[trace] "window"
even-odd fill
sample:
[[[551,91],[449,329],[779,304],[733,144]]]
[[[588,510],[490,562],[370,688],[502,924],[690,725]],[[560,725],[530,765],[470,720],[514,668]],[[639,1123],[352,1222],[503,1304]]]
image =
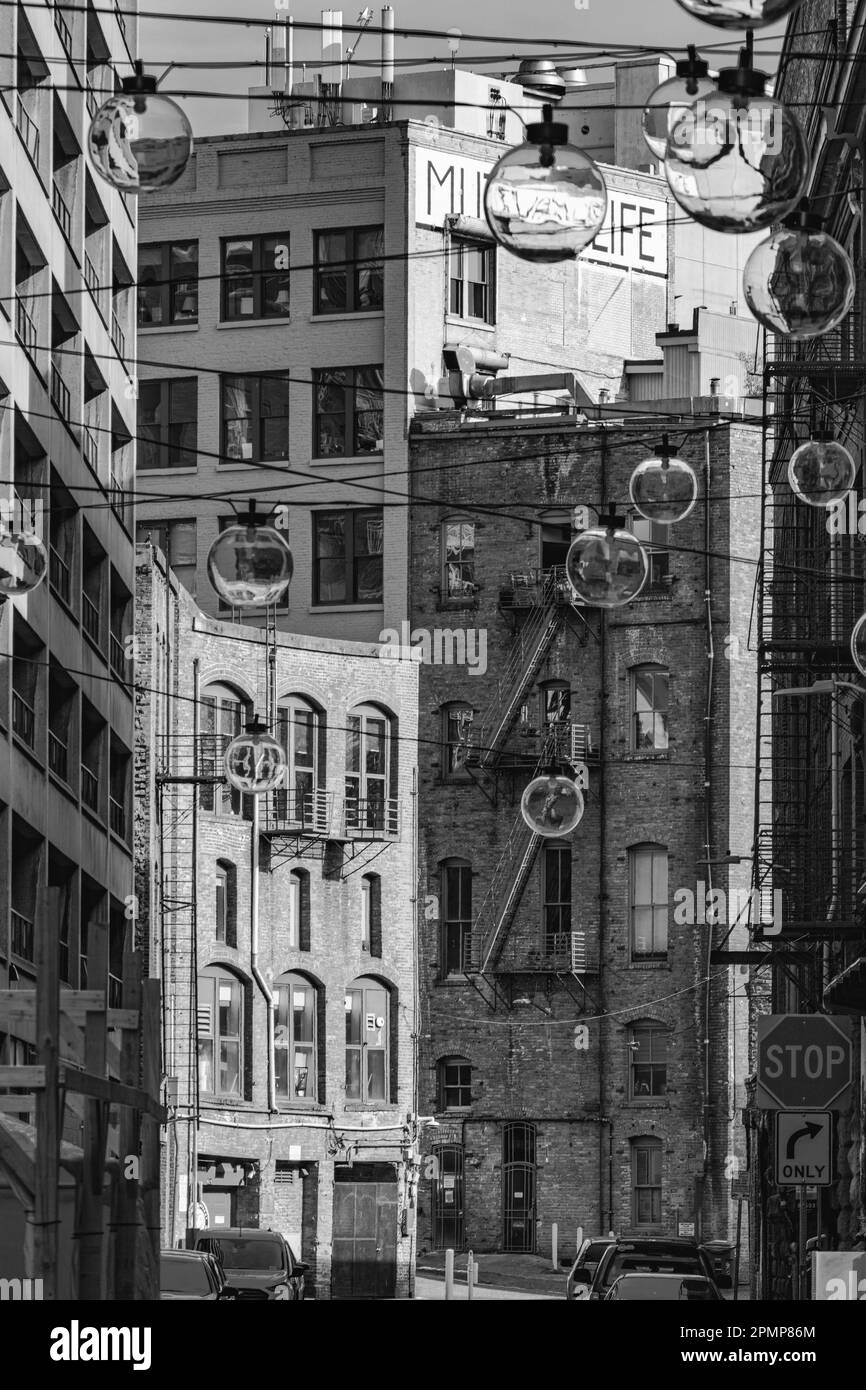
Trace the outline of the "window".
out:
[[[493,281],[494,269],[494,247],[488,244],[458,237],[453,237],[449,249],[449,313],[462,318],[479,320],[488,323],[494,323]]]
[[[309,951],[311,947],[310,906],[310,877],[308,871],[301,869],[294,869],[289,876],[289,942],[290,946],[301,951]]]
[[[390,804],[390,787],[394,778],[391,762],[395,745],[391,736],[391,721],[385,713],[374,706],[359,706],[348,715],[345,798],[347,825],[351,827],[382,830],[392,828],[392,808]]]
[[[198,1046],[199,1084],[201,1091],[209,1094],[241,1096],[242,1088],[243,989],[239,980],[226,971],[210,966],[198,976]]]
[[[634,669],[631,674],[631,746],[636,751],[667,751],[668,745],[669,673],[665,668],[648,666]]]
[[[388,990],[372,979],[362,978],[354,981],[345,994],[346,1034],[346,1096],[348,1100],[387,1101],[389,1094],[390,1023],[389,1016],[390,999]]]
[[[136,528],[136,541],[140,544],[149,538],[153,544],[162,550],[170,567],[176,575],[178,581],[192,597],[196,597],[197,579],[197,524],[195,520],[159,520],[138,522]]]
[[[175,467],[195,467],[197,462],[197,377],[168,380],[149,380],[139,382],[138,421],[138,466],[143,469],[165,469]]]
[[[324,730],[319,713],[305,701],[291,698],[278,706],[276,736],[286,753],[287,769],[284,786],[273,793],[274,814],[278,819],[301,822],[306,825],[315,824],[317,808],[315,794],[319,787],[319,742]]]
[[[543,928],[546,953],[552,954],[570,950],[570,941],[563,940],[564,934],[570,934],[572,923],[572,851],[570,843],[548,843],[544,848],[542,860],[543,908]]]
[[[463,781],[466,776],[464,765],[467,742],[471,729],[473,710],[470,705],[453,703],[446,706],[443,711],[443,741],[442,768],[443,780]]]
[[[552,724],[569,723],[571,712],[571,689],[565,682],[550,682],[541,686],[539,690],[540,708],[542,727],[546,728]]]
[[[289,456],[289,380],[287,375],[267,376],[225,376],[221,378],[222,426],[221,461],[251,460],[264,461],[286,460]]]
[[[233,948],[237,947],[237,877],[236,866],[229,861],[221,859],[216,861],[215,890],[215,935],[216,941]]]
[[[313,452],[316,458],[374,455],[383,451],[383,393],[384,383],[382,366],[368,366],[324,368],[314,371],[314,429]]]
[[[632,1173],[633,1219],[635,1226],[651,1226],[660,1225],[662,1218],[661,1202],[662,1194],[661,1172],[662,1168],[662,1146],[660,1140],[648,1137],[632,1140]]]
[[[222,240],[222,283],[223,291],[222,318],[227,321],[289,316],[290,307],[289,233]]]
[[[443,861],[441,887],[442,912],[441,921],[441,968],[444,976],[462,974],[470,965],[472,929],[472,870],[469,861],[457,859]]]
[[[318,1095],[317,1072],[317,992],[313,985],[301,976],[291,974],[283,977],[276,987],[275,1052],[276,1089],[279,1097],[291,1100],[316,1100]]]
[[[201,728],[198,765],[198,776],[222,778],[224,773],[223,758],[227,744],[241,732],[247,713],[245,704],[230,687],[215,684],[205,688],[201,698]],[[249,799],[225,781],[212,784],[201,784],[201,809],[223,815],[239,815]]]
[[[649,572],[643,595],[649,589],[667,585],[671,577],[670,570],[669,527],[642,517],[633,512],[629,518],[629,528],[644,546],[648,554]]]
[[[198,323],[198,241],[184,241],[147,244],[139,247],[138,270],[138,322],[141,327],[180,323]]]
[[[475,522],[457,520],[445,522],[443,526],[443,570],[442,597],[447,600],[464,600],[474,597],[477,587],[475,581]]]
[[[378,874],[367,874],[361,880],[361,938],[362,950],[367,950],[372,958],[382,958],[381,902],[381,880]]]
[[[631,919],[631,959],[638,961],[666,959],[668,947],[668,853],[665,847],[654,845],[640,845],[629,850],[629,864]]]
[[[383,308],[384,256],[384,228],[379,226],[316,233],[315,256],[316,267],[314,312],[318,315],[375,311]]]
[[[383,541],[384,519],[382,508],[368,510],[322,511],[313,513],[314,575],[313,603],[317,605],[381,604],[383,599]]]
[[[448,1057],[439,1062],[439,1109],[444,1110],[465,1109],[471,1105],[471,1066],[467,1059],[460,1057]]]
[[[649,1021],[637,1023],[629,1030],[630,1072],[630,1094],[632,1098],[665,1096],[666,1090],[667,1031],[663,1025]]]

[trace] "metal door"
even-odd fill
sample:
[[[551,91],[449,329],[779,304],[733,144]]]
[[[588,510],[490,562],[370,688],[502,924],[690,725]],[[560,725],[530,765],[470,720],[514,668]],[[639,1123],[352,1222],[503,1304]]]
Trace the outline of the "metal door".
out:
[[[387,1299],[396,1297],[397,1186],[394,1170],[386,1165],[356,1165],[351,1168],[338,1166],[335,1172],[332,1272],[332,1299]]]
[[[503,1246],[505,1251],[534,1252],[536,1221],[535,1213],[536,1193],[536,1134],[534,1125],[522,1123],[510,1123],[503,1126]]]
[[[464,1148],[459,1145],[438,1145],[433,1151],[438,1163],[438,1172],[434,1186],[434,1248],[462,1250],[465,1244],[464,1225]]]

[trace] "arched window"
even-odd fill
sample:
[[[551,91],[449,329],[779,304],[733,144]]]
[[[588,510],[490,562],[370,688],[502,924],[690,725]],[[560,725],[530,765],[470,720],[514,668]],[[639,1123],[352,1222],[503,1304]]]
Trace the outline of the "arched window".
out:
[[[667,959],[668,945],[668,852],[665,846],[654,844],[643,844],[631,847],[628,851],[629,864],[631,957],[633,961],[661,961]]]
[[[667,1052],[667,1029],[663,1024],[649,1020],[640,1020],[631,1026],[628,1033],[630,1064],[629,1090],[631,1098],[655,1098],[664,1096],[666,1092]]]
[[[572,929],[572,847],[570,842],[555,841],[545,844],[541,862],[542,883],[543,929],[546,955],[570,952],[570,939],[565,939]]]
[[[441,876],[440,954],[442,976],[461,974],[469,968],[471,960],[472,918],[472,869],[468,859],[448,858],[440,864]]]
[[[205,688],[201,695],[199,757],[198,775],[220,777],[224,775],[223,759],[227,746],[242,730],[251,711],[249,702],[228,684],[212,683]],[[250,815],[250,800],[226,781],[220,783],[202,785],[200,795],[201,809],[221,815]]]
[[[476,525],[472,520],[461,518],[450,518],[442,522],[442,600],[448,602],[465,602],[473,600],[476,592],[475,571]]]
[[[456,1056],[441,1059],[438,1064],[439,1096],[437,1100],[441,1111],[467,1109],[472,1103],[471,1088],[471,1065],[465,1057]]]
[[[397,820],[397,803],[394,794],[397,777],[397,748],[393,718],[375,705],[359,705],[349,712],[346,767],[346,824],[352,829],[385,831],[396,834]]]
[[[216,941],[233,948],[237,947],[237,877],[236,866],[230,861],[219,858],[216,862],[215,889],[215,933]]]
[[[218,967],[208,967],[198,975],[198,1054],[200,1091],[207,1094],[239,1096],[243,1095],[243,1038],[244,990],[241,981],[228,971]]]
[[[310,875],[305,869],[293,869],[289,876],[289,942],[290,946],[301,951],[311,950]]]
[[[632,1217],[635,1227],[659,1226],[662,1221],[662,1142],[658,1139],[648,1135],[631,1140]]]
[[[288,1100],[317,1100],[319,1091],[317,1063],[318,1049],[318,991],[310,981],[301,975],[289,973],[280,977],[275,986],[276,1003],[275,1046],[276,1087],[278,1097]]]
[[[442,778],[446,781],[461,781],[467,778],[464,764],[465,754],[473,713],[472,706],[464,702],[452,702],[444,706],[442,710],[443,729]]]
[[[380,982],[368,977],[360,977],[352,982],[345,994],[346,1038],[346,1098],[350,1100],[387,1102],[390,1094],[391,1062],[391,997],[388,989]]]
[[[325,764],[324,723],[321,712],[310,702],[294,694],[281,701],[278,706],[276,736],[286,752],[287,772],[284,786],[272,794],[275,818],[305,825],[315,825],[323,809],[317,794],[322,783]]]
[[[372,958],[380,958],[382,954],[381,903],[381,880],[378,874],[366,874],[361,881],[361,940],[362,950],[367,950]]]
[[[646,664],[632,669],[630,673],[630,746],[635,751],[667,751],[668,745],[669,669],[659,665]]]

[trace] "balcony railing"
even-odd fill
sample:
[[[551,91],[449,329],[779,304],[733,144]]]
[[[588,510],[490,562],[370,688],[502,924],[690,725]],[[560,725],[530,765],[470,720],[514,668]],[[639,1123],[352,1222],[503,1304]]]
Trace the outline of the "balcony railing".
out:
[[[37,125],[27,112],[20,94],[17,100],[17,116],[16,123],[19,134],[34,164],[38,164],[40,141],[40,133]]]
[[[125,838],[126,832],[126,813],[124,804],[111,795],[109,798],[109,822],[111,830],[121,838]]]
[[[99,813],[99,778],[87,765],[82,764],[81,773],[81,799],[84,805],[94,812]]]
[[[109,1009],[119,1009],[122,1005],[122,996],[123,990],[121,978],[109,972],[108,977],[108,1005]]]
[[[21,298],[16,298],[16,331],[24,346],[32,353],[36,351],[37,337],[36,325],[24,304]]]
[[[71,211],[59,187],[55,181],[52,191],[52,204],[55,215],[67,240],[71,239],[72,223]]]
[[[126,522],[126,506],[124,490],[112,469],[110,476],[108,492],[111,507],[115,514],[125,526]]]
[[[263,818],[263,828],[266,832],[293,831],[300,833],[328,837],[339,823],[337,794],[323,790],[299,791],[293,788],[271,792],[266,799]]]
[[[553,585],[559,601],[566,603],[574,603],[574,595],[568,580],[565,565],[560,565],[547,568],[538,568],[525,571],[511,572],[507,584],[500,589],[499,598],[499,608],[510,610],[518,610],[531,608],[541,603],[546,593]]]
[[[27,961],[34,961],[34,921],[12,908],[10,912],[11,934],[11,947],[12,953]]]
[[[82,591],[81,620],[85,632],[97,646],[100,640],[100,617],[99,608],[86,593]]]
[[[49,730],[48,743],[48,760],[49,770],[64,782],[68,782],[68,745],[59,737]]]
[[[347,791],[344,815],[344,829],[349,838],[385,839],[398,836],[399,830],[399,802],[397,798],[359,798]]]
[[[123,359],[125,355],[126,348],[125,335],[123,331],[116,312],[112,312],[112,318],[111,335],[112,341],[119,356]]]
[[[49,556],[49,579],[52,587],[65,603],[69,604],[71,591],[71,577],[70,568],[55,548],[51,545]]]
[[[85,282],[90,290],[95,294],[99,288],[99,277],[95,266],[89,254],[85,250],[84,257],[84,264],[83,271]]]
[[[110,633],[110,664],[115,673],[122,677],[125,675],[125,662],[124,657],[125,647],[123,639],[113,632]]]
[[[95,472],[98,464],[98,442],[96,437],[88,426],[82,426],[82,452],[85,460]]]
[[[32,749],[34,745],[35,733],[35,709],[17,690],[12,691],[12,726],[14,734]]]
[[[69,389],[66,384],[56,363],[52,360],[50,376],[50,394],[53,403],[63,419],[69,421],[71,413],[71,398]]]
[[[68,56],[71,56],[72,42],[72,37],[70,28],[64,16],[55,2],[54,13],[54,26],[62,45]]]
[[[98,110],[100,105],[100,100],[89,78],[85,83],[86,95],[86,104],[88,113],[92,119]]]

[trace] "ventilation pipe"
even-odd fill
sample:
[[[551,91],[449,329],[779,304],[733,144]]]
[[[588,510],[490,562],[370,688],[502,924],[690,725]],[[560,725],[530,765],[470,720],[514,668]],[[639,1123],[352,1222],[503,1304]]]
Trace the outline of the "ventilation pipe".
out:
[[[391,104],[393,95],[395,39],[394,31],[395,23],[395,15],[392,6],[384,6],[381,12],[381,98],[383,106],[383,119],[388,120],[391,114]]]

